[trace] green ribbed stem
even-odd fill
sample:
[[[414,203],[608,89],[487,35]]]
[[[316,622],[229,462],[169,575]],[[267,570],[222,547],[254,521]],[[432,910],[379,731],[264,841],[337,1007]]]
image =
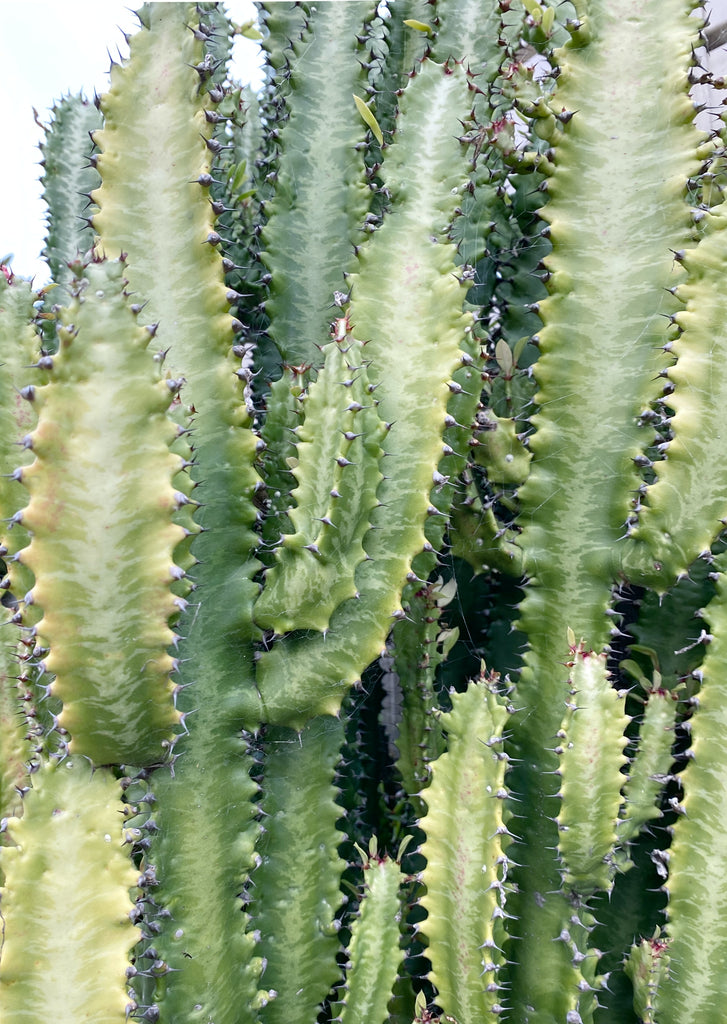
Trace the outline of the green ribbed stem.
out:
[[[437,989],[436,1002],[461,1024],[477,1024],[503,1012],[504,993],[499,983],[504,960],[502,952],[508,870],[508,831],[504,816],[506,756],[503,751],[503,735],[509,715],[505,702],[495,694],[493,684],[484,675],[461,694],[452,694],[452,711],[442,717],[442,726],[448,735],[448,749],[432,765],[432,782],[423,795],[429,810],[421,822],[427,838],[421,849],[428,862],[422,876],[427,891],[421,901],[428,915],[421,927],[428,940],[427,954],[432,964],[430,979]]]
[[[268,997],[257,991],[260,966],[238,897],[251,866],[257,829],[249,759],[240,736],[240,696],[253,686],[251,638],[258,633],[251,620],[252,600],[257,595],[253,495],[259,479],[253,466],[259,442],[250,429],[232,348],[234,337],[209,196],[209,176],[213,155],[207,144],[214,131],[205,114],[214,107],[195,67],[202,65],[206,47],[189,28],[205,18],[193,5],[159,3],[142,9],[145,27],[133,37],[129,63],[113,69],[110,90],[102,100],[106,126],[97,136],[102,187],[94,194],[100,208],[94,222],[106,251],[127,251],[131,287],[149,319],[159,322],[158,343],[169,350],[169,363],[186,379],[182,400],[195,408],[192,430],[197,520],[204,531],[192,548],[200,564],[190,571],[202,601],[192,600],[180,626],[179,658],[184,689],[177,698],[190,732],[179,741],[174,776],[166,772],[153,781],[160,830],[148,855],[161,881],[155,897],[171,910],[157,945],[173,969],[158,985],[162,1019],[175,1022],[195,1008],[218,1024],[237,1021],[240,1006],[253,1008]],[[236,971],[225,970],[230,948],[235,950]]]
[[[392,210],[359,254],[359,270],[351,279],[354,294],[349,316],[356,336],[367,340],[368,376],[378,383],[379,416],[394,424],[383,443],[385,477],[377,491],[382,507],[363,543],[369,558],[360,565],[355,578],[360,597],[343,603],[333,616],[325,637],[288,637],[263,655],[258,666],[258,685],[264,710],[252,702],[249,714],[274,722],[300,724],[312,713],[337,713],[347,689],[382,649],[394,616],[401,613],[401,594],[413,559],[425,545],[424,528],[431,490],[443,451],[442,437],[451,377],[462,361],[459,343],[470,320],[462,312],[464,289],[455,276],[454,249],[445,236],[467,174],[466,150],[456,139],[458,118],[468,113],[468,79],[462,67],[449,70],[425,61],[403,96],[398,141],[391,144],[385,163],[387,183],[392,192]]]
[[[458,629],[447,629],[441,614],[456,595],[456,583],[453,578],[443,585],[441,577],[436,582],[419,587],[408,603],[406,617],[395,623],[386,653],[391,656],[390,675],[382,680],[386,695],[382,717],[389,736],[389,746],[397,751],[397,769],[401,777],[404,791],[420,815],[422,811],[421,791],[428,779],[428,762],[443,752],[444,742],[441,725],[436,713],[439,705],[435,682],[438,666],[443,662],[458,636]]]
[[[542,214],[550,225],[549,296],[541,305],[540,358],[535,367],[538,410],[530,446],[534,457],[528,482],[520,489],[522,544],[530,580],[518,625],[530,644],[516,699],[526,711],[514,724],[516,754],[523,761],[513,774],[512,787],[516,796],[527,794],[534,813],[512,824],[524,840],[514,859],[522,864],[513,933],[517,935],[513,1022],[533,1024],[558,1024],[577,1006],[576,976],[566,944],[554,942],[570,916],[552,851],[556,846],[553,742],[566,693],[567,628],[597,652],[607,644],[611,627],[605,615],[618,566],[632,499],[640,481],[632,461],[650,440],[637,417],[659,395],[658,372],[665,366],[663,314],[675,313],[679,304],[666,290],[680,278],[671,253],[688,242],[692,222],[685,196],[686,178],[698,169],[694,154],[698,138],[687,93],[691,38],[697,27],[684,0],[645,3],[637,11],[630,2],[594,0],[575,43],[557,54],[561,70],[551,104],[553,112],[575,112],[565,125],[550,124],[556,166],[548,182],[549,201]]]
[[[399,947],[400,885],[402,878],[401,868],[397,862],[372,855],[364,860],[364,891],[359,912],[351,927],[352,936],[348,951],[350,964],[338,1008],[341,1024],[360,1024],[363,1020],[373,1024],[384,1024],[389,1018],[387,1009],[403,954]]]
[[[92,1021],[96,1024],[120,1024],[128,1006],[125,984],[129,950],[139,936],[129,917],[132,907],[129,892],[138,876],[122,845],[119,783],[107,769],[92,770],[84,758],[47,765],[33,777],[33,790],[25,797],[23,818],[10,823],[12,839],[17,845],[0,850],[0,863],[5,874],[5,886],[0,892],[2,899],[3,944],[0,971],[0,1001],[3,1024],[34,1024],[50,1020],[63,1024]]]
[[[354,248],[364,239],[363,226],[370,202],[362,157],[356,150],[364,141],[365,127],[356,112],[351,95],[366,97],[365,53],[357,39],[367,18],[372,16],[377,5],[369,0],[351,0],[345,3],[310,5],[302,38],[293,41],[285,100],[289,116],[280,129],[275,196],[266,208],[267,221],[262,236],[262,258],[271,272],[270,297],[264,306],[270,319],[269,331],[285,361],[292,364],[320,364],[319,347],[325,340],[332,315],[333,292],[346,290],[344,273],[352,268]]]
[[[561,807],[557,819],[559,833],[558,852],[562,863],[564,884],[571,891],[586,896],[597,890],[610,890],[613,884],[613,855],[617,837],[617,823],[621,806],[622,768],[626,761],[623,751],[626,741],[625,732],[629,719],[624,710],[624,697],[614,689],[606,669],[606,657],[587,650],[580,644],[572,648],[572,657],[567,666],[570,673],[566,711],[558,733],[558,745]]]
[[[0,274],[0,348],[4,363],[0,377],[0,515],[12,528],[5,527],[3,545],[7,550],[4,557],[8,568],[12,568],[12,578],[3,579],[3,587],[10,585],[10,593],[22,596],[32,587],[33,575],[12,561],[10,556],[28,543],[27,531],[14,518],[25,502],[26,495],[17,482],[17,470],[32,461],[33,453],[19,443],[35,427],[36,415],[32,403],[23,401],[19,393],[21,389],[37,381],[38,371],[29,368],[37,356],[38,338],[31,324],[36,296],[28,282],[14,277],[11,284]],[[25,763],[31,753],[26,741],[27,723],[22,715],[17,685],[18,669],[18,632],[11,622],[12,608],[3,607],[0,629],[0,818],[20,811],[19,795],[16,788],[27,784]]]
[[[258,951],[266,960],[264,980],[277,994],[261,1011],[262,1024],[305,1024],[316,1018],[316,1011],[338,979],[340,972],[335,959],[339,949],[337,912],[341,901],[340,880],[345,864],[336,851],[343,835],[335,827],[342,810],[334,803],[337,792],[333,781],[344,737],[342,721],[328,717],[315,718],[299,733],[283,728],[266,729],[264,740],[265,789],[261,804],[263,827],[257,850],[261,861],[250,882],[251,913],[260,936]]]
[[[664,690],[655,690],[649,693],[639,731],[638,746],[629,769],[628,780],[624,786],[624,801],[622,809],[622,819],[617,826],[621,843],[635,839],[642,827],[652,820],[660,818],[659,800],[674,758],[673,751],[678,703],[674,693]]]
[[[124,295],[124,264],[102,261],[78,268],[72,306],[61,311],[60,352],[49,361],[49,382],[32,393],[39,423],[30,436],[35,461],[21,472],[31,500],[20,515],[32,539],[17,558],[35,574],[36,582],[24,603],[43,609],[37,627],[39,648],[49,648],[42,665],[54,679],[50,691],[64,703],[58,725],[70,733],[69,751],[85,755],[99,764],[158,763],[164,760],[180,717],[174,705],[173,658],[167,650],[177,637],[168,622],[179,613],[180,600],[172,586],[183,573],[174,561],[174,551],[188,531],[172,519],[181,501],[175,481],[184,461],[169,450],[179,431],[167,414],[178,385],[160,378],[159,365],[148,350],[151,331],[138,325]]]
[[[658,1024],[655,1014],[655,1004],[661,983],[667,975],[670,960],[668,952],[668,943],[657,933],[650,939],[644,939],[632,945],[629,956],[625,964],[625,972],[632,982],[634,993],[634,1010],[643,1024]]]
[[[229,735],[228,723],[222,718],[215,732],[199,730],[193,749],[188,749],[175,765],[173,777],[165,768],[153,778],[154,818],[160,830],[146,859],[159,883],[152,891],[155,903],[146,908],[146,921],[154,927],[153,945],[170,970],[157,983],[155,1001],[164,1022],[215,1020],[219,1024],[250,1024],[257,1020],[257,1010],[269,999],[268,988],[260,982],[262,967],[254,935],[246,930],[249,920],[242,908],[242,893],[256,861],[254,846],[260,828],[256,820],[258,788],[249,775],[251,761],[244,740]]]
[[[54,305],[66,305],[70,300],[70,285],[74,276],[67,265],[88,252],[94,245],[94,232],[88,221],[90,212],[87,195],[99,185],[99,173],[89,162],[94,146],[88,135],[102,126],[102,115],[95,105],[81,96],[67,96],[54,106],[52,123],[46,128],[45,140],[42,145],[44,174],[41,179],[44,189],[44,199],[47,206],[47,230],[44,253],[53,282],[59,286],[50,292],[50,302]]]
[[[365,347],[348,333],[346,317],[338,319],[341,336],[325,348],[324,364],[301,404],[304,419],[294,432],[297,445],[289,459],[296,485],[291,495],[294,505],[287,511],[291,526],[282,536],[273,567],[267,572],[264,589],[254,608],[257,623],[280,634],[296,629],[328,630],[332,615],[343,601],[356,597],[355,572],[367,556],[363,543],[378,502],[377,489],[382,479],[382,445],[389,426],[378,416],[377,385],[368,378]]]
[[[694,212],[701,238],[695,247],[688,249],[681,262],[687,276],[675,292],[685,308],[676,313],[669,337],[676,362],[668,371],[671,392],[666,400],[673,413],[669,424],[674,436],[668,444],[665,461],[655,463],[656,483],[647,490],[646,505],[634,534],[635,545],[625,558],[625,567],[634,579],[656,577],[656,587],[661,591],[674,577],[687,575],[690,564],[700,553],[709,551],[727,519],[726,481],[719,432],[712,428],[722,418],[727,398],[727,366],[723,357],[727,303],[723,286],[724,259],[727,248],[727,204],[723,203],[710,213]]]
[[[695,711],[691,724],[690,762],[681,777],[683,795],[668,861],[669,876],[666,885],[669,901],[667,906],[670,968],[668,978],[661,981],[656,998],[657,1024],[717,1024],[723,1018],[727,986],[727,887],[724,868],[727,851],[727,837],[723,809],[723,778],[721,766],[724,762],[727,716],[723,690],[727,669],[724,631],[727,626],[727,592],[724,573],[727,569],[727,558],[718,556],[715,568],[720,572],[716,595],[706,609],[712,637],[701,670],[702,685],[695,703]]]

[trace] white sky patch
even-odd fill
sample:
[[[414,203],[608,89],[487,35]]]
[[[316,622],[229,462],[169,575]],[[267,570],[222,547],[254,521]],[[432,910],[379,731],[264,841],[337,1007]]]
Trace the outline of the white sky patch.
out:
[[[45,206],[41,198],[39,145],[44,134],[32,115],[34,107],[42,124],[49,122],[54,101],[65,95],[83,93],[89,100],[107,89],[110,63],[129,54],[124,34],[134,34],[139,24],[134,12],[141,4],[116,0],[26,0],[22,3],[1,2],[0,66],[2,77],[0,112],[0,136],[2,143],[0,166],[0,261],[11,254],[14,273],[34,278],[37,288],[48,282],[48,269],[40,257],[45,237]],[[236,39],[232,72],[237,79],[260,84],[258,47],[246,39]],[[252,0],[227,0],[224,7],[235,22],[245,22],[255,15]],[[33,44],[31,52],[20,42],[30,38]]]

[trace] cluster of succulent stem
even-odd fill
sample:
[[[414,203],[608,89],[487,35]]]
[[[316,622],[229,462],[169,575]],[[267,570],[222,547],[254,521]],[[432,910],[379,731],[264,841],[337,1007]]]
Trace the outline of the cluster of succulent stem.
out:
[[[697,60],[700,26],[692,0],[324,0],[314,3],[260,2],[257,24],[235,25],[217,3],[152,3],[141,8],[128,59],[111,67],[109,90],[93,105],[78,96],[59,101],[42,143],[50,283],[40,291],[3,264],[0,279],[0,1022],[7,1024],[162,1022],[166,1024],[698,1024],[722,1024],[727,993],[727,834],[722,807],[727,778],[727,586],[727,468],[719,425],[727,400],[725,139],[697,129],[690,85],[710,79]],[[266,79],[258,94],[229,78],[234,35],[261,39]]]

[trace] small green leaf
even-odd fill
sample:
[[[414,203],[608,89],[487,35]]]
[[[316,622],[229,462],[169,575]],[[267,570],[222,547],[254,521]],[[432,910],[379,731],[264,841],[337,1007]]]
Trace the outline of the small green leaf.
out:
[[[456,595],[457,591],[457,583],[454,577],[445,583],[442,582],[442,578],[437,579],[437,590],[433,593],[438,607],[444,607],[450,603]]]
[[[495,355],[498,365],[506,377],[510,375],[512,371],[514,363],[512,351],[508,345],[504,340],[501,339],[497,342]]]
[[[517,365],[521,354],[530,340],[529,336],[522,336],[517,342],[513,348],[512,352],[514,364]]]
[[[444,630],[438,635],[437,642],[442,645],[442,660],[445,660],[453,648],[459,637],[459,628],[455,626],[455,628]]]
[[[631,677],[638,681],[647,692],[651,686],[649,681],[637,663],[631,659],[626,659],[620,663],[619,668],[623,671],[627,672]]]
[[[441,724],[447,734],[448,749],[431,763],[431,783],[423,793],[428,809],[421,825],[427,837],[420,851],[428,862],[421,876],[427,891],[420,902],[428,913],[422,929],[427,937],[432,968],[429,978],[438,990],[437,1001],[447,1018],[463,1022],[491,1020],[498,1003],[499,973],[505,959],[501,950],[507,888],[507,831],[503,817],[507,760],[502,739],[509,713],[506,702],[496,693],[497,676],[489,676],[483,663],[479,679],[470,683],[466,692],[452,694],[452,711],[441,716]]]
[[[380,145],[383,145],[383,135],[380,127],[373,113],[364,101],[358,95],[352,94],[359,113],[364,121],[369,126]]]
[[[539,25],[543,18],[543,10],[537,0],[523,0],[524,5],[533,19],[535,25]]]
[[[425,33],[432,38],[433,35],[433,29],[427,24],[414,19],[405,19],[403,23],[404,25],[417,31]]]
[[[254,20],[250,20],[233,26],[236,35],[255,41],[261,41],[263,37],[259,30],[256,28]]]
[[[230,189],[233,194],[237,194],[245,181],[247,168],[246,161],[243,161],[239,164],[238,164],[235,170],[233,179],[230,185]]]

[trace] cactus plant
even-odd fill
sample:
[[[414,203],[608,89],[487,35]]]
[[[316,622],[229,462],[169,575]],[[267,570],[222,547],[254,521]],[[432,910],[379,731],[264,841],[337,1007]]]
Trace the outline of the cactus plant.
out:
[[[719,420],[727,395],[722,267],[727,249],[723,134],[696,129],[689,84],[710,77],[695,61],[700,25],[690,0],[392,0],[388,2],[260,3],[258,27],[232,24],[217,4],[149,4],[98,108],[68,96],[57,107],[43,146],[52,285],[39,294],[7,266],[0,277],[3,655],[0,671],[0,1019],[9,1022],[148,1020],[182,1024],[453,1022],[457,1024],[715,1024],[723,1018],[725,963],[723,679],[727,505]],[[258,96],[227,78],[234,33],[260,34],[268,76]],[[67,215],[79,186],[90,204],[74,224]]]

